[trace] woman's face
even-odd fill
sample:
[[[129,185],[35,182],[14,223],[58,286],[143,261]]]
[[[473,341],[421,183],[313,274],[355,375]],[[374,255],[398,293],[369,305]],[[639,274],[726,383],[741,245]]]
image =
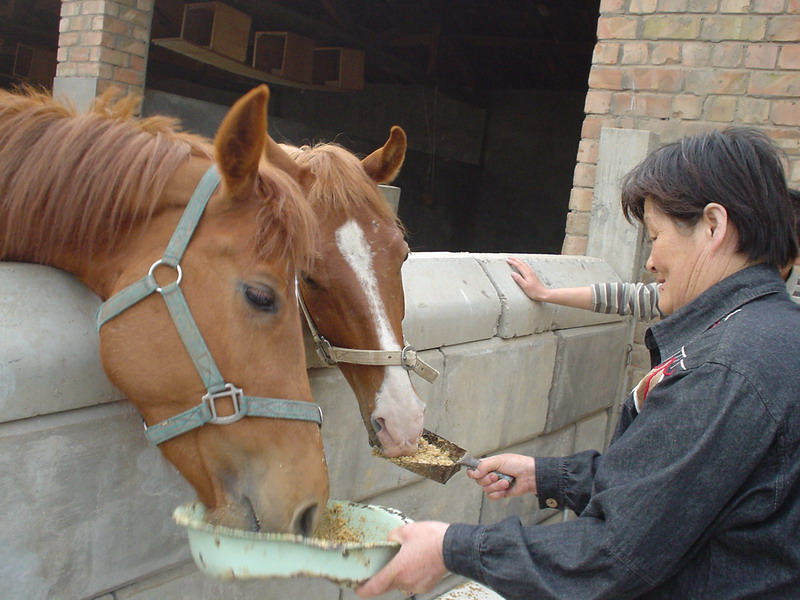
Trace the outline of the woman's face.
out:
[[[647,269],[656,273],[656,280],[660,283],[658,306],[664,314],[671,314],[692,300],[716,282],[707,282],[705,275],[708,258],[706,239],[703,225],[690,227],[670,217],[656,207],[648,198],[644,206],[644,221],[652,246],[651,252],[646,265]]]

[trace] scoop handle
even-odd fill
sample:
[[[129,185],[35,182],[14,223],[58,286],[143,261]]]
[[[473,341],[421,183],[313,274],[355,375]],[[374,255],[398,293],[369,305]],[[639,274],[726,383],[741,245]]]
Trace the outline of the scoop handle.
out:
[[[479,465],[480,461],[470,456],[466,456],[461,459],[458,462],[463,465],[470,469],[476,469]],[[509,482],[511,487],[515,481],[515,477],[497,471],[492,472],[501,479],[503,479]]]

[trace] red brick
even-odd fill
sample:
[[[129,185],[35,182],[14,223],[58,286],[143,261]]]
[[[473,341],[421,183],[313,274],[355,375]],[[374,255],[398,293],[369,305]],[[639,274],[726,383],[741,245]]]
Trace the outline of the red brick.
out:
[[[775,44],[749,44],[746,49],[744,64],[745,67],[757,69],[771,69],[775,67],[779,49],[779,46]]]
[[[650,61],[654,65],[679,64],[681,55],[681,43],[677,42],[658,42],[653,44]]]
[[[751,0],[721,0],[719,9],[721,13],[744,13],[749,11]]]
[[[69,49],[68,56],[68,60],[78,62],[84,62],[90,60],[90,49],[87,47],[74,47]]]
[[[745,93],[747,89],[749,73],[746,71],[710,69],[695,69],[686,74],[686,90],[698,94],[736,94],[740,95]]]
[[[596,115],[587,115],[584,120],[581,135],[582,138],[594,138],[599,139],[600,133],[602,127],[612,127],[616,124],[614,118],[606,115],[602,116]]]
[[[789,0],[785,11],[789,14],[800,14],[800,0]]]
[[[751,4],[751,10],[756,13],[772,13],[777,14],[783,12],[784,4],[784,0],[754,0]]]
[[[593,187],[595,179],[596,167],[594,164],[578,163],[575,168],[573,181],[573,185],[579,187]]]
[[[61,47],[77,45],[79,41],[80,37],[80,32],[64,32],[59,35],[58,43],[60,48]]]
[[[780,55],[777,63],[779,68],[790,70],[800,70],[800,45],[796,44],[789,45],[783,45],[780,51]]]
[[[584,111],[585,113],[603,114],[608,113],[610,108],[612,92],[601,90],[590,89],[587,93],[585,102]]]
[[[708,121],[721,122],[732,122],[736,113],[736,104],[737,98],[733,96],[710,96],[706,98],[704,105],[703,117]]]
[[[617,39],[637,39],[637,31],[638,19],[634,17],[606,17],[602,16],[598,19],[597,35],[598,40]]]
[[[800,96],[800,77],[794,73],[766,72],[757,71],[752,73],[748,90],[749,94],[755,96],[762,96],[766,95],[796,97]]]
[[[682,64],[687,67],[696,67],[709,66],[711,62],[711,56],[712,44],[699,42],[686,42],[682,48]]]
[[[785,17],[776,17],[771,20],[768,26],[766,36],[766,41],[778,41],[797,42],[800,37],[800,24],[797,18],[787,16]]]
[[[591,211],[593,200],[593,190],[590,188],[576,188],[571,189],[569,206],[570,210],[581,211]],[[592,140],[595,144],[599,144],[597,140]]]
[[[614,13],[625,12],[625,8],[626,0],[601,0],[600,7],[600,13]]]
[[[777,125],[800,126],[800,101],[792,100],[778,100],[773,102],[772,107],[772,112],[771,116],[773,123]]]
[[[135,86],[142,86],[145,74],[141,71],[137,71],[129,69],[120,68],[116,68],[114,72],[114,79],[115,81]]]
[[[737,102],[736,119],[742,123],[762,125],[768,124],[769,120],[770,106],[770,101],[768,100],[745,97],[740,97]]]
[[[635,64],[640,65],[648,63],[648,42],[626,42],[622,44],[622,55],[621,64]]]
[[[129,36],[131,32],[131,23],[115,18],[106,16],[103,19],[101,30],[124,36]]]
[[[690,120],[697,119],[702,115],[703,97],[687,94],[673,96],[672,113],[673,118]]]
[[[717,11],[719,0],[690,0],[687,7],[686,11],[692,13],[713,13]]]
[[[619,57],[620,43],[601,42],[596,43],[593,53],[592,64],[613,65],[617,63]]]
[[[592,66],[590,70],[589,81],[589,88],[621,90],[622,86],[623,71],[617,68]]]
[[[725,42],[713,44],[712,55],[712,66],[717,67],[730,68],[740,66],[746,45],[740,42]]]
[[[687,12],[688,4],[688,0],[659,0],[657,9],[661,12],[671,12],[682,13]]]
[[[624,80],[627,84],[624,88],[638,91],[647,90],[645,91],[675,92],[682,91],[684,81],[683,70],[675,68],[633,68],[625,71],[625,76]]]
[[[565,237],[561,253],[564,255],[585,255],[588,242],[588,237],[584,236],[579,236],[567,234]]]

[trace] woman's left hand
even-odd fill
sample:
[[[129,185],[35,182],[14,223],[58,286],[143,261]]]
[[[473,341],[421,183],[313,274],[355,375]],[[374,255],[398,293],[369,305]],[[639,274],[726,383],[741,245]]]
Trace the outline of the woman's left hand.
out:
[[[405,525],[389,533],[389,540],[399,542],[401,547],[397,555],[381,570],[356,590],[357,596],[364,598],[380,595],[392,590],[399,590],[410,596],[430,591],[447,573],[443,557],[443,544],[444,536],[449,524],[440,522],[423,521]]]

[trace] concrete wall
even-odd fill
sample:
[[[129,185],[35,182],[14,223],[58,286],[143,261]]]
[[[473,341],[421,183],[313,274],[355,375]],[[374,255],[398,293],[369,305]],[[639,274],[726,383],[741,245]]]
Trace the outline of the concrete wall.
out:
[[[130,600],[281,599],[353,600],[355,595],[328,582],[309,579],[221,583],[198,572],[190,560],[186,535],[169,518],[174,507],[193,498],[192,490],[154,447],[147,446],[139,417],[108,382],[99,368],[93,314],[100,301],[70,275],[46,267],[0,262],[0,464],[0,504],[5,508],[0,536],[0,599],[76,599]],[[504,255],[427,253],[412,255],[403,272],[407,299],[406,336],[443,375],[432,385],[415,377],[415,386],[428,404],[426,427],[479,455],[502,450],[554,456],[606,444],[613,408],[622,397],[620,384],[631,324],[616,317],[530,302],[511,279]],[[352,393],[337,369],[310,367],[314,395],[325,411],[324,437],[330,469],[332,496],[395,507],[412,518],[487,523],[516,512],[529,524],[560,518],[554,511],[539,511],[533,497],[498,503],[485,502],[478,487],[461,473],[444,485],[425,480],[371,454]],[[546,284],[562,287],[618,279],[606,262],[592,258],[526,254]],[[429,598],[462,582],[450,576]]]

